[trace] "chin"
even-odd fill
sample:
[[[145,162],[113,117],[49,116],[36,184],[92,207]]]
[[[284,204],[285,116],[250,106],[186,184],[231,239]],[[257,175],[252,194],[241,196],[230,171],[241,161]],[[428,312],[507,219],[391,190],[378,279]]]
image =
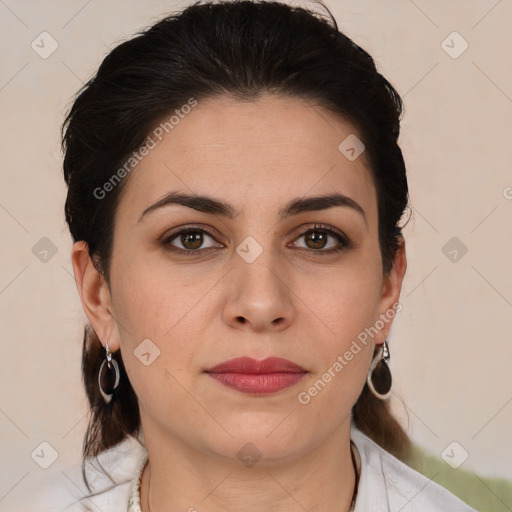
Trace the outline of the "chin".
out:
[[[214,448],[215,452],[225,458],[237,460],[249,468],[256,464],[271,466],[293,461],[315,446],[315,438],[303,431],[299,432],[295,425],[287,419],[283,420],[287,414],[281,414],[278,418],[272,414],[272,421],[264,421],[260,418],[254,418],[252,422],[247,418],[235,427],[231,424],[227,429],[233,437],[222,435],[222,439],[218,439],[219,443]]]

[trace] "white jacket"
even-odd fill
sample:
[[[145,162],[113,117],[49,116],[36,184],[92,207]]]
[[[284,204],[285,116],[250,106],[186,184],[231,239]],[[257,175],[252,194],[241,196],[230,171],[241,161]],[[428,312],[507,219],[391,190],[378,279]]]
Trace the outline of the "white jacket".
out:
[[[89,493],[82,478],[81,466],[78,464],[60,472],[46,475],[35,484],[33,489],[23,490],[24,497],[15,508],[8,511],[0,507],[3,512],[82,512],[86,511],[103,512],[127,512],[130,490],[137,471],[147,456],[147,450],[132,437],[97,456],[100,463],[115,481],[114,483],[101,470],[97,462],[87,462],[87,475],[90,486],[95,496],[88,498]],[[361,460],[361,471],[355,507],[355,512],[477,512],[439,485],[404,464],[383,449],[352,425],[351,430],[351,438],[357,447]],[[138,439],[144,444],[142,431]]]

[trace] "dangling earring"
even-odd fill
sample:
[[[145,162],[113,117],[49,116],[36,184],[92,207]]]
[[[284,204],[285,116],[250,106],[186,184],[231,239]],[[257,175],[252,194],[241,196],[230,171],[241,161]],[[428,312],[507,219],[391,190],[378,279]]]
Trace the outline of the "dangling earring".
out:
[[[98,376],[98,382],[100,393],[107,404],[111,402],[114,390],[118,387],[120,379],[120,373],[117,361],[112,356],[108,344],[108,339],[106,342],[106,357],[100,366]]]
[[[382,400],[386,399],[391,395],[392,378],[388,363],[390,358],[389,349],[387,344],[387,340],[385,340],[382,347],[382,355],[379,359],[379,353],[373,360],[371,364],[367,379],[368,386],[373,395]]]

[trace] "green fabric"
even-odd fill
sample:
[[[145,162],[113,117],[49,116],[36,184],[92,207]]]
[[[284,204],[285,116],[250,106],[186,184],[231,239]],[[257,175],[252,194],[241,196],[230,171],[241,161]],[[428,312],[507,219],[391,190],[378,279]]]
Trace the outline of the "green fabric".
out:
[[[414,454],[412,459],[405,462],[411,467],[445,488],[465,502],[480,512],[512,512],[512,482],[504,479],[497,479],[485,478],[470,470],[466,470],[462,466],[456,469],[451,468],[444,460],[426,453],[418,446],[414,446]]]

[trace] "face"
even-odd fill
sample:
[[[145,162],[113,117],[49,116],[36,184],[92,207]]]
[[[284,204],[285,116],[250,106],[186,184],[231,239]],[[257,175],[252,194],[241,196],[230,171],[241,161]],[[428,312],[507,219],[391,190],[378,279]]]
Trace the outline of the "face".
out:
[[[403,252],[399,250],[400,266],[384,277],[378,238],[377,195],[364,154],[349,160],[339,149],[341,142],[358,131],[335,114],[302,100],[267,95],[251,103],[224,98],[202,100],[174,129],[145,156],[129,176],[116,213],[109,293],[101,292],[111,317],[89,317],[103,342],[107,336],[112,351],[120,347],[130,381],[138,397],[145,437],[155,434],[202,453],[231,458],[249,441],[270,461],[293,459],[321,444],[348,425],[351,409],[364,385],[376,343],[382,343],[391,327],[390,312],[398,299],[405,263]],[[233,388],[206,371],[220,363],[243,356],[258,360],[281,357],[302,367],[303,372],[256,380],[231,380]],[[170,193],[206,197],[210,201],[187,201],[188,206],[170,200],[154,207]],[[364,331],[377,324],[381,332],[362,343]],[[333,196],[332,200],[301,201],[323,196]]]

